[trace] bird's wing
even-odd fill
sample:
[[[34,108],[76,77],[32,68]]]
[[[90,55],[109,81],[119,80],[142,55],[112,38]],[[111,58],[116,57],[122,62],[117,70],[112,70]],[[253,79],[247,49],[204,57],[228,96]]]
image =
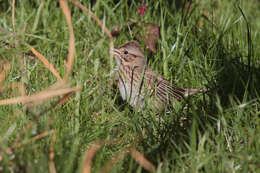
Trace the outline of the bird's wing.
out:
[[[164,103],[170,103],[174,98],[180,101],[182,100],[185,94],[185,89],[180,88],[175,85],[170,83],[168,80],[164,79],[161,75],[157,75],[153,70],[149,69],[147,69],[145,75],[146,80],[147,80],[151,83],[153,87],[152,86],[151,96],[155,95],[154,94]]]

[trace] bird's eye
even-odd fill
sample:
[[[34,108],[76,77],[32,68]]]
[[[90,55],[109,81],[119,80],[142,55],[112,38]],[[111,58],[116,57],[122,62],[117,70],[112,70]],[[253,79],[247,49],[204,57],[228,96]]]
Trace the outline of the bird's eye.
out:
[[[124,53],[126,56],[128,53],[128,51],[125,50]]]

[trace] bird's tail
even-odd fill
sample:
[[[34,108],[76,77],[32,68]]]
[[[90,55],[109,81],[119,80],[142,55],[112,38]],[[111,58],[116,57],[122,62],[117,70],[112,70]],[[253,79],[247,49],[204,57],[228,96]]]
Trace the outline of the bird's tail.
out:
[[[187,97],[196,93],[203,93],[209,91],[209,89],[200,89],[190,88],[186,88],[184,93],[184,97]]]

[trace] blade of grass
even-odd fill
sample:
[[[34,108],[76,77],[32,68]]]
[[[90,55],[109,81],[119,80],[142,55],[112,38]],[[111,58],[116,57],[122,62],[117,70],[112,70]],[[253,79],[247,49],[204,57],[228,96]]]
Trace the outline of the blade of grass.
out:
[[[25,141],[24,141],[21,143],[19,143],[13,146],[13,148],[19,148],[23,145],[27,144],[40,139],[50,135],[50,134],[54,133],[54,130],[50,130],[52,131],[46,131],[29,139]]]
[[[94,13],[87,8],[82,5],[82,4],[75,0],[70,0],[70,2],[76,6],[89,15],[90,15],[93,20],[96,21],[100,28],[103,29],[107,36],[109,37],[110,41],[110,70],[114,69],[113,68],[113,53],[112,51],[114,47],[112,34],[111,33],[98,17],[96,17]]]
[[[13,31],[15,34],[16,29],[15,28],[15,0],[13,0],[12,3],[12,19]]]

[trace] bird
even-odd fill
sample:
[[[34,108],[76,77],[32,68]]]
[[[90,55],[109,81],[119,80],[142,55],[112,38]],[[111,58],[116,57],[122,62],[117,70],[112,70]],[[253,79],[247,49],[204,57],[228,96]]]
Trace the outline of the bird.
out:
[[[140,44],[136,41],[129,41],[121,46],[112,50],[113,54],[115,58],[117,66],[116,68],[117,76],[117,86],[119,89],[120,94],[123,100],[126,100],[133,107],[140,111],[147,105],[151,106],[157,110],[155,111],[161,111],[167,109],[168,106],[171,105],[174,100],[179,102],[188,96],[194,93],[199,92],[204,92],[208,90],[206,89],[182,88],[178,87],[167,80],[161,75],[156,73],[155,71],[148,67],[147,59],[142,50]]]

